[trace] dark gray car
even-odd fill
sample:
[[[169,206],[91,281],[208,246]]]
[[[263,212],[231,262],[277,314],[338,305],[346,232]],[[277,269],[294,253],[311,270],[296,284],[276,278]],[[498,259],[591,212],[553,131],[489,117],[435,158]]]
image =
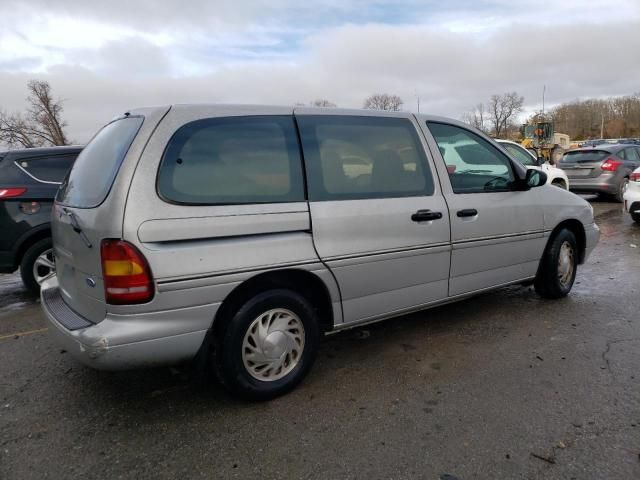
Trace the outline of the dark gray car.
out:
[[[60,146],[55,147],[20,149],[7,152],[0,152],[0,273],[13,273],[19,268],[25,286],[34,293],[39,292],[39,284],[54,273],[53,264],[50,221],[53,200],[60,184],[68,172],[82,148],[81,146]]]
[[[627,186],[631,172],[640,166],[640,146],[634,145],[598,145],[597,147],[576,149],[565,153],[558,166],[565,171],[570,181],[570,189],[575,192],[584,193],[595,193],[613,196],[617,201],[622,202],[622,197]]]

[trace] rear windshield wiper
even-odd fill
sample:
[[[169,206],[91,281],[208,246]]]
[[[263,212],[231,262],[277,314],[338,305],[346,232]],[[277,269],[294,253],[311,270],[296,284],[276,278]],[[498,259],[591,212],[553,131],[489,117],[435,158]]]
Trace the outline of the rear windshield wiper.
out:
[[[92,244],[86,235],[83,231],[77,219],[77,216],[72,212],[66,209],[63,210],[70,219],[70,223],[74,231],[75,232],[80,235],[80,236],[88,248],[92,248]]]

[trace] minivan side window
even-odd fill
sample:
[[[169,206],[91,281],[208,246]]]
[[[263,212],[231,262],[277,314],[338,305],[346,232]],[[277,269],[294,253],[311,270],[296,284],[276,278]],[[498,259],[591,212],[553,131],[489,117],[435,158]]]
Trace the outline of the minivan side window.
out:
[[[203,119],[191,122],[178,129],[167,144],[159,170],[157,185],[159,196],[172,203],[198,205],[212,205],[291,202],[305,200],[302,166],[293,116],[244,116]]]
[[[309,199],[313,201],[403,197],[432,195],[434,191],[433,179],[415,127],[409,119],[360,116],[306,115],[296,117],[302,142],[306,165]]]
[[[72,154],[70,155],[58,155],[43,157],[24,158],[14,162],[37,180],[41,182],[57,183],[61,183],[71,168],[78,154]]]
[[[435,139],[445,162],[454,193],[473,193],[503,191],[508,191],[515,178],[509,158],[492,145],[488,141],[468,130],[454,125],[432,122],[427,122],[427,126]]]

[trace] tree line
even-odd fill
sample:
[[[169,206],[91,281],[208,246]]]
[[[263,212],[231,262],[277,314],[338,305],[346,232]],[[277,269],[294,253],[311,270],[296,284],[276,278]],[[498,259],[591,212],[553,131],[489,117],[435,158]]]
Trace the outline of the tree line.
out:
[[[612,97],[601,99],[595,99],[577,100],[559,105],[553,108],[550,113],[555,125],[555,131],[568,134],[571,139],[610,138],[630,138],[640,137],[640,93],[621,97]]]

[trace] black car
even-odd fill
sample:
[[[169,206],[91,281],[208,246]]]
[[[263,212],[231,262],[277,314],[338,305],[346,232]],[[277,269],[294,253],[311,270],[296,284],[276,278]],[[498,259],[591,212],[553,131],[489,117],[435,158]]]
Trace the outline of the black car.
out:
[[[20,268],[23,281],[26,287],[34,293],[38,292],[40,283],[55,272],[52,251],[50,217],[53,200],[60,184],[70,169],[83,147],[77,146],[33,148],[0,152],[0,273],[11,273]]]
[[[572,150],[565,153],[558,166],[565,171],[570,182],[570,190],[580,193],[595,193],[612,196],[618,201],[622,203],[622,198],[628,184],[631,172],[640,166],[640,145],[601,144],[597,146]]]

